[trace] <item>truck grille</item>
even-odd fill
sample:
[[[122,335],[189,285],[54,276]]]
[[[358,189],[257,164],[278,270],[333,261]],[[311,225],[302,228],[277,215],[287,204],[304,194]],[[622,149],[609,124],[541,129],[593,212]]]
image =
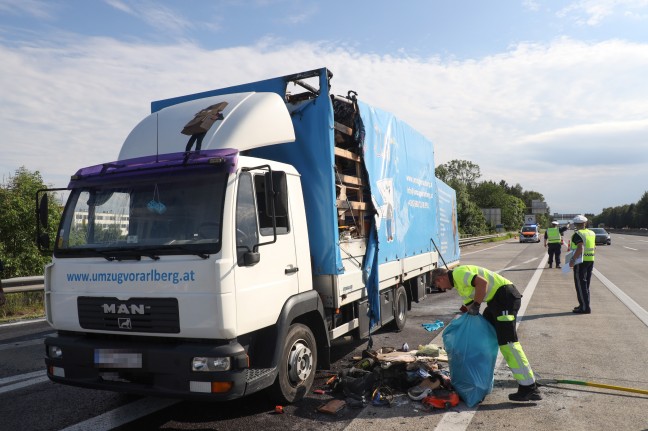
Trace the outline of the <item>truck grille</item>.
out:
[[[158,333],[180,333],[178,303],[177,298],[132,298],[126,301],[111,297],[77,297],[77,303],[80,326],[85,329],[131,332]]]

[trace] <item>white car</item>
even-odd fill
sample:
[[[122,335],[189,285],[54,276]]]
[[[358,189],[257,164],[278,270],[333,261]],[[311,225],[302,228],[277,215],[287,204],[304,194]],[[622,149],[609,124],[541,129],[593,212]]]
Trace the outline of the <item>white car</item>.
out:
[[[540,236],[539,231],[537,225],[525,225],[520,229],[519,241],[520,243],[525,242],[533,242],[540,243]]]

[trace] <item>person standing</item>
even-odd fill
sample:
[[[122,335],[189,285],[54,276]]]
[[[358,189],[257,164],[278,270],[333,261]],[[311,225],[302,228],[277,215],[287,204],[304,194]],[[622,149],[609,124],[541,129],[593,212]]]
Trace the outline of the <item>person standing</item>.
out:
[[[595,257],[595,233],[586,228],[587,218],[581,214],[572,219],[575,226],[575,232],[571,239],[571,248],[574,252],[569,263],[570,268],[573,268],[575,288],[579,305],[572,310],[576,314],[591,314],[590,299],[590,284]],[[577,263],[582,256],[582,262]]]
[[[470,265],[460,265],[451,270],[443,268],[437,268],[432,271],[432,283],[439,289],[444,291],[456,288],[458,293],[463,299],[468,313],[474,315],[479,314],[481,303],[485,301],[487,305],[483,313],[484,318],[494,327],[497,337],[499,348],[518,384],[518,392],[509,394],[509,399],[513,401],[526,401],[542,399],[533,371],[518,339],[516,328],[516,317],[521,304],[522,296],[511,281],[494,272],[482,267]]]
[[[549,268],[553,268],[552,267],[553,262],[555,258],[556,268],[561,268],[561,264],[560,259],[562,244],[564,243],[562,233],[559,228],[557,221],[553,221],[552,226],[545,231],[544,238],[544,245],[548,252],[548,262]]]

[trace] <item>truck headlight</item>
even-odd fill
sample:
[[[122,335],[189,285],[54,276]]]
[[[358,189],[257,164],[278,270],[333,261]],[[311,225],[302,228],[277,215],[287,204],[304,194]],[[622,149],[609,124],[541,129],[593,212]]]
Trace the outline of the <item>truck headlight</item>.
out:
[[[228,357],[194,357],[192,361],[192,371],[203,371],[207,372],[220,371],[225,371],[230,370],[231,366],[231,359]]]

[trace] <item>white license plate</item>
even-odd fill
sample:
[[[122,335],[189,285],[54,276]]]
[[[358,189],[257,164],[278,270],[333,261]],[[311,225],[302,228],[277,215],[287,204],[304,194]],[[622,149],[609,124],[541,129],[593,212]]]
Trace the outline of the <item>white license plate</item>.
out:
[[[113,349],[95,349],[94,356],[94,362],[97,367],[104,368],[142,368],[142,354],[140,353],[127,350]]]

